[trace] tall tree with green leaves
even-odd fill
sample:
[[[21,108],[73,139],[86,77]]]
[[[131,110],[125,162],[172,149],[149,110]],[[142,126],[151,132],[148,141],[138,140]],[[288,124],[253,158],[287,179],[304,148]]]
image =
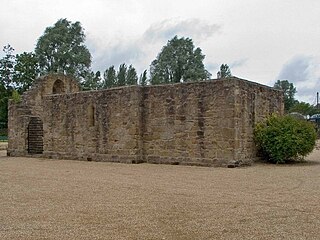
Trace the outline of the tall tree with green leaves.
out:
[[[25,91],[29,89],[33,82],[38,76],[39,72],[39,67],[38,60],[35,55],[35,54],[31,52],[27,53],[28,52],[24,52],[21,54],[17,54],[16,57],[16,63],[14,67],[13,81],[15,85],[15,88],[19,94],[21,94]]]
[[[12,88],[13,80],[14,69],[15,61],[15,55],[13,54],[14,50],[15,49],[8,44],[7,45],[3,47],[3,51],[5,54],[5,56],[1,59],[0,60],[0,86],[1,84],[3,88],[9,90],[7,89]]]
[[[275,84],[274,83],[274,88],[277,89],[282,90],[284,93],[284,107],[286,112],[288,112],[291,107],[295,104],[295,98],[294,98],[297,91],[293,84],[294,83],[291,83],[287,80],[277,80]]]
[[[117,75],[117,86],[124,86],[126,85],[127,69],[127,65],[124,63],[120,65],[119,68]]]
[[[84,76],[84,80],[81,83],[82,89],[86,91],[91,90],[98,90],[102,88],[101,74],[100,71],[95,72],[91,71],[90,71]]]
[[[6,55],[4,57],[0,59],[0,129],[7,128],[8,110],[8,101],[11,96],[14,85],[13,80],[14,67],[15,63],[14,49],[9,44],[3,47],[3,51]]]
[[[72,75],[78,79],[83,78],[90,68],[91,62],[91,55],[84,43],[85,41],[85,34],[80,22],[73,23],[65,19],[60,19],[51,27],[46,28],[44,33],[38,40],[35,50],[36,57],[38,58],[40,70],[41,74],[45,74],[55,72]]]
[[[139,82],[139,84],[143,86],[147,85],[147,70],[143,70],[145,71],[140,75]]]
[[[115,71],[114,66],[110,66],[104,73],[103,79],[104,77],[103,88],[106,88],[104,89],[108,88],[115,87],[117,83],[116,69]]]
[[[201,49],[199,48],[194,49],[195,47],[191,38],[179,38],[176,36],[168,41],[167,45],[163,47],[161,51],[158,55],[156,59],[151,63],[150,70],[151,80],[151,84],[174,83],[184,82],[191,81],[196,81],[209,79],[211,74],[206,70],[204,66],[203,61],[205,57],[202,53]]]
[[[138,82],[138,78],[137,73],[135,68],[131,65],[129,67],[124,63],[119,66],[119,70],[117,72],[114,68],[114,66],[109,67],[104,73],[104,79],[103,88],[109,88],[117,86],[136,85]]]
[[[127,71],[126,78],[126,85],[137,85],[138,81],[138,78],[137,73],[135,69],[132,65],[130,65]]]
[[[229,66],[227,64],[223,64],[220,66],[220,70],[219,70],[217,75],[218,79],[221,78],[225,78],[232,77],[231,71]]]

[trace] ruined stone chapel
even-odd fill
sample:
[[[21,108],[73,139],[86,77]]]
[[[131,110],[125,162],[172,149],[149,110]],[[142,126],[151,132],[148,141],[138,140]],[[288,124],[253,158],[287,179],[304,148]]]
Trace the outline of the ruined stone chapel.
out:
[[[77,81],[68,76],[60,75],[49,75],[35,80],[34,84],[22,97],[22,101],[18,103],[11,101],[9,105],[9,133],[8,156],[28,156],[61,159],[69,159],[132,163],[160,163],[211,166],[225,166],[234,160],[244,164],[249,164],[256,159],[256,149],[253,139],[254,125],[272,113],[283,114],[283,96],[282,92],[266,86],[234,77],[223,79],[167,85],[143,86],[127,86],[95,91],[81,91]]]

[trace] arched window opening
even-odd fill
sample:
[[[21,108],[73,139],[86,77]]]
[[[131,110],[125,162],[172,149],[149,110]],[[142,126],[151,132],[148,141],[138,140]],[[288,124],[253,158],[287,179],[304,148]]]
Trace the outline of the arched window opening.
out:
[[[64,82],[59,79],[58,79],[54,82],[52,92],[54,94],[60,94],[65,93]]]

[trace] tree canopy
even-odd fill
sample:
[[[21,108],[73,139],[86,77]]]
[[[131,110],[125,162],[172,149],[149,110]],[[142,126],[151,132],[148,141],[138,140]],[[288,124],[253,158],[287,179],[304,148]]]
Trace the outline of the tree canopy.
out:
[[[210,78],[210,73],[206,70],[204,66],[203,61],[205,57],[202,53],[200,48],[195,48],[192,39],[183,37],[179,39],[176,35],[174,38],[168,41],[167,45],[163,47],[161,51],[158,55],[156,59],[151,63],[150,70],[151,80],[151,84],[172,83],[177,83],[181,82],[194,81],[205,80]]]
[[[14,69],[15,61],[15,57],[13,53],[15,49],[8,44],[7,45],[3,47],[3,51],[5,54],[5,56],[1,59],[0,60],[0,75],[1,79],[0,84],[2,89],[6,89],[7,90],[11,87],[12,87],[13,82],[12,84]]]
[[[143,86],[147,85],[147,70],[143,70],[145,71],[140,75],[139,79],[139,83],[142,87]]]
[[[101,78],[101,74],[100,71],[95,72],[93,71],[88,71],[84,77],[84,81],[80,83],[82,84],[81,85],[83,89],[84,90],[97,90],[102,88]]]
[[[136,70],[132,65],[129,65],[129,67],[124,63],[119,66],[119,70],[117,72],[114,68],[114,66],[110,66],[104,73],[104,79],[103,88],[109,88],[119,86],[134,85],[138,84],[138,78]]]
[[[220,67],[220,71],[219,69],[217,76],[218,74],[218,78],[227,78],[232,76],[230,68],[227,64],[222,64]]]
[[[84,31],[79,22],[72,23],[66,19],[60,19],[55,23],[53,27],[47,27],[43,35],[38,40],[35,50],[35,54],[38,59],[41,74],[56,72],[72,75],[78,79],[83,78],[89,70],[91,63],[91,55],[84,43],[85,39]]]
[[[287,80],[277,80],[275,84],[274,83],[274,88],[277,89],[282,90],[284,93],[284,103],[285,111],[288,112],[291,107],[295,104],[295,98],[294,98],[297,91],[293,84],[294,83],[291,83]]]
[[[57,72],[72,75],[79,80],[81,80],[82,84],[85,89],[96,89],[100,87],[100,72],[95,73],[90,70],[91,60],[91,54],[84,44],[85,36],[83,29],[79,22],[72,23],[66,19],[60,19],[51,27],[47,27],[43,35],[38,40],[36,46],[35,51],[30,53],[24,52],[21,54],[14,55],[14,48],[7,44],[3,49],[5,56],[0,59],[0,128],[5,128],[7,125],[7,106],[9,98],[18,99],[20,94],[27,90],[31,85],[35,78],[42,74]]]
[[[3,128],[7,128],[8,108],[8,100],[11,96],[14,84],[13,83],[13,78],[15,61],[15,57],[13,53],[14,51],[13,46],[12,48],[9,44],[3,47],[3,51],[6,55],[1,59],[0,60],[0,129]]]
[[[126,85],[136,85],[138,82],[138,78],[136,70],[132,65],[130,65],[127,70],[126,77],[126,82],[125,80]]]
[[[315,106],[313,106],[308,103],[304,102],[300,102],[296,100],[294,104],[289,110],[290,113],[295,113],[293,112],[299,113],[305,116],[308,115],[310,116],[314,114],[319,113],[319,109],[315,108]]]
[[[23,54],[17,54],[15,60],[16,58],[16,63],[14,67],[13,81],[16,85],[15,88],[20,94],[27,90],[32,84],[35,78],[38,76],[39,72],[39,66],[38,61],[34,53],[30,52],[29,53],[25,52],[21,53]]]

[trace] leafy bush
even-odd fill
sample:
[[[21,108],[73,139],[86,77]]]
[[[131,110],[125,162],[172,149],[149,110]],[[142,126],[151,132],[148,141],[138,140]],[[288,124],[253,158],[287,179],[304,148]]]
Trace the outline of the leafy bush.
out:
[[[315,145],[316,139],[316,132],[314,126],[310,123],[304,120],[296,119],[290,116],[280,116],[272,115],[265,121],[256,125],[254,134],[256,143],[259,149],[267,160],[276,163],[284,163],[287,161],[296,160],[301,157],[305,156],[312,151]]]
[[[20,103],[21,101],[21,97],[19,93],[15,90],[13,90],[12,95],[12,99],[14,103]]]

